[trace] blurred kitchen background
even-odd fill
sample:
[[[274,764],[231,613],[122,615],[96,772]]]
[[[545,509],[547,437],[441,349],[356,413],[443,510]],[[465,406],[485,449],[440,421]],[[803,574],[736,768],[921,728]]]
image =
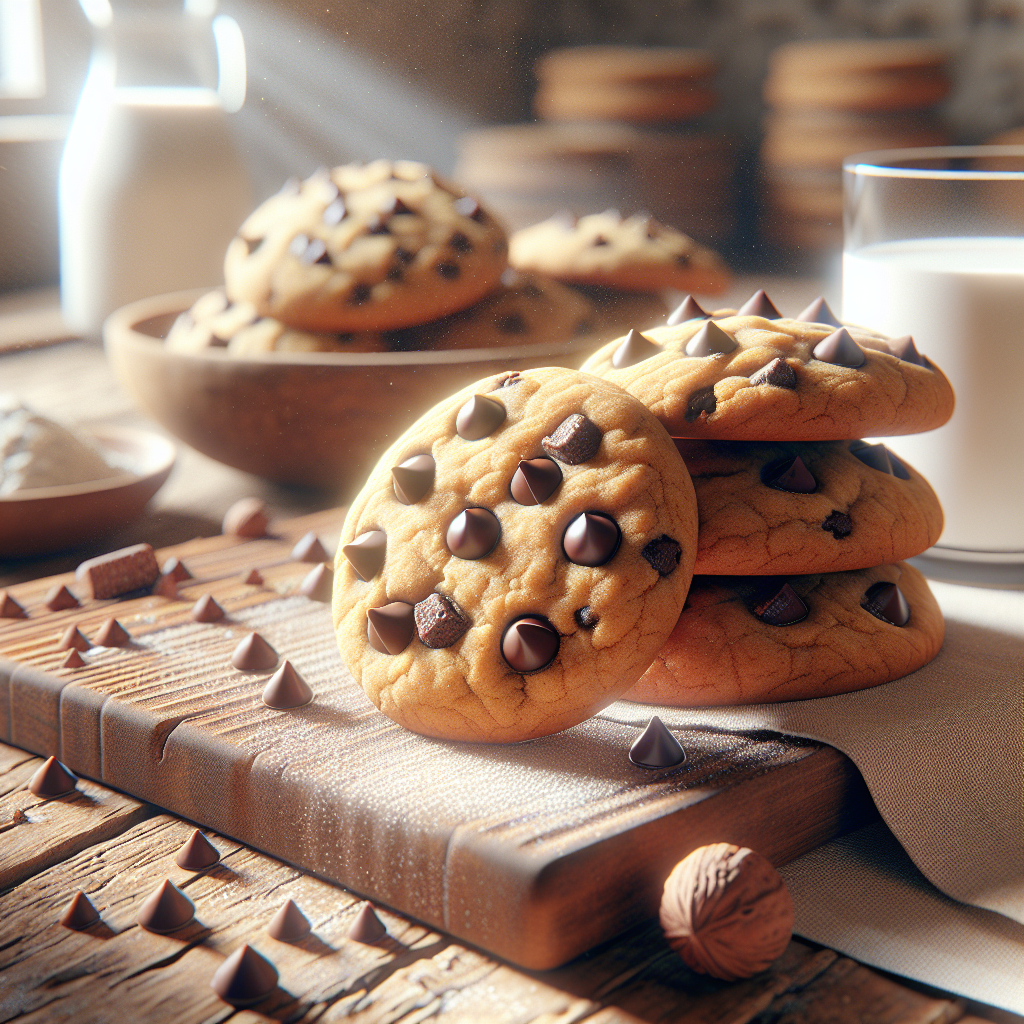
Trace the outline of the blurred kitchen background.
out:
[[[515,229],[566,207],[582,214],[614,205],[627,213],[642,209],[716,247],[737,270],[804,269],[819,272],[841,244],[840,160],[845,153],[898,145],[1023,139],[1024,81],[1024,0],[432,0],[278,0],[225,0],[216,11],[235,18],[245,41],[248,83],[245,104],[226,119],[257,203],[289,177],[326,165],[382,156],[424,160],[479,194]],[[0,291],[56,284],[58,277],[57,180],[62,148],[88,68],[94,33],[77,0],[0,0]],[[861,67],[813,44],[832,39],[913,39],[935,44],[909,63],[902,54]],[[613,63],[601,51],[561,59],[553,50],[592,44],[697,48],[690,60],[660,65],[642,56]],[[181,8],[154,0],[113,0],[114,10]],[[192,1],[193,9],[213,13],[213,3]]]

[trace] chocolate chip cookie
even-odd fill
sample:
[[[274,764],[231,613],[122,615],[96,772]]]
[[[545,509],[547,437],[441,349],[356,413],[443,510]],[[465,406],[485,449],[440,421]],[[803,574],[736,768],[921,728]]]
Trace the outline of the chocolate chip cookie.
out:
[[[250,214],[229,246],[225,261],[226,291],[233,301],[251,303],[261,315],[275,318],[293,327],[316,332],[340,332],[397,328],[433,320],[474,303],[496,287],[506,264],[507,243],[503,230],[475,200],[433,174],[426,165],[405,161],[379,160],[367,165],[346,165],[315,173],[303,182],[293,181]]]
[[[653,292],[668,288],[718,295],[729,285],[730,272],[718,255],[677,230],[661,224],[648,215],[638,214],[624,219],[615,209],[577,219],[568,213],[562,213],[512,234],[509,245],[509,263],[517,269],[544,273],[565,282],[604,286],[628,291]]]
[[[891,339],[862,327],[781,317],[762,291],[732,317],[696,317],[642,332],[635,331],[598,349],[583,365],[583,370],[619,384],[650,408],[673,436],[741,440],[833,440],[914,433],[940,427],[953,414],[953,391],[945,375],[917,350],[912,338]],[[824,318],[828,307],[815,315]]]
[[[675,706],[714,706],[808,699],[858,690],[894,680],[925,665],[940,651],[945,622],[923,576],[905,562],[854,571],[789,577],[695,577],[685,607],[671,636],[638,684],[626,694],[628,700]]]
[[[445,400],[418,421],[386,453],[351,506],[343,528],[335,575],[334,616],[341,654],[368,696],[384,713],[411,730],[443,739],[512,742],[560,731],[594,714],[639,678],[673,627],[686,596],[696,547],[696,509],[690,478],[669,436],[643,406],[617,387],[570,369],[548,368],[491,376]]]
[[[925,479],[881,444],[855,442],[741,442],[677,439],[676,443],[693,478],[698,504],[699,531],[696,573],[712,575],[790,574],[855,569],[902,560],[919,554],[937,542],[944,522],[940,503]]]

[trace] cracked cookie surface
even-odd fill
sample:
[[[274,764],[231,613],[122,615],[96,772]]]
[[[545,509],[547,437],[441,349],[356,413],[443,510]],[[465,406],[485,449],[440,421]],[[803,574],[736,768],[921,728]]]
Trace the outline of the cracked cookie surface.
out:
[[[905,562],[854,571],[789,577],[695,577],[684,609],[670,637],[638,684],[624,696],[631,701],[682,707],[719,706],[808,699],[853,691],[892,681],[927,664],[939,652],[944,636],[944,620],[923,576]],[[772,624],[791,619],[791,624]]]
[[[636,358],[620,356],[627,339],[617,339],[598,349],[581,369],[619,384],[650,408],[673,436],[739,440],[811,441],[914,433],[940,427],[953,414],[953,390],[941,370],[918,356],[921,364],[898,357],[890,351],[891,339],[855,325],[842,328],[852,340],[830,356],[860,365],[845,365],[814,356],[813,351],[838,331],[834,325],[752,315],[716,316],[709,328],[715,339],[701,346],[709,322],[701,318],[643,331],[643,339],[650,343]],[[707,354],[687,354],[688,346]]]
[[[607,705],[639,678],[675,624],[687,593],[696,546],[696,505],[688,472],[666,432],[640,403],[615,386],[570,369],[546,368],[489,377],[445,400],[418,421],[384,455],[346,515],[335,572],[334,617],[341,654],[368,696],[385,714],[411,730],[444,739],[513,742],[567,729]]]
[[[768,575],[850,570],[898,561],[918,555],[937,542],[943,526],[942,506],[922,475],[879,444],[860,442],[736,442],[677,439],[676,444],[693,478],[698,504],[699,532],[695,572],[708,575]]]
[[[261,314],[308,331],[329,332],[390,329],[433,320],[474,303],[496,288],[506,264],[507,243],[503,230],[475,200],[433,174],[426,165],[405,161],[379,160],[367,165],[344,165],[315,173],[303,182],[293,181],[255,210],[242,225],[225,254],[226,293],[235,302],[250,302]]]

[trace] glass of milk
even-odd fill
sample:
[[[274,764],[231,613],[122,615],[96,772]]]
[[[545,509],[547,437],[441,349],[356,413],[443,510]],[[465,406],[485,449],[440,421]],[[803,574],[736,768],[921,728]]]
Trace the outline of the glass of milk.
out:
[[[844,162],[843,321],[877,329],[893,337],[913,335],[917,348],[946,372],[956,392],[956,409],[948,425],[923,434],[885,439],[885,443],[914,466],[931,482],[945,510],[945,530],[929,556],[971,562],[1024,563],[1024,146],[995,146],[897,150],[856,155]]]

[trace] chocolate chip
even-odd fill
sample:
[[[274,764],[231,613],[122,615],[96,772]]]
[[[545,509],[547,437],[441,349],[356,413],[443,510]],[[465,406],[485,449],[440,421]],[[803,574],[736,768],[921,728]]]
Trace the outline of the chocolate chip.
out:
[[[562,474],[557,464],[548,458],[521,461],[510,483],[510,491],[514,500],[522,505],[533,505],[540,504],[553,494],[562,481]]]
[[[404,280],[404,271],[399,267],[396,266],[389,269],[386,274],[386,279],[395,282],[400,282]]]
[[[148,931],[159,933],[172,932],[183,928],[193,920],[195,908],[191,901],[168,878],[144,900],[136,916],[136,923]]]
[[[663,577],[669,576],[678,566],[681,560],[682,549],[679,543],[664,533],[660,538],[648,542],[641,552],[642,557]]]
[[[216,995],[231,1005],[244,1006],[259,1002],[274,992],[278,983],[278,973],[272,962],[246,943],[230,955],[214,972],[210,985]]]
[[[367,640],[373,649],[383,654],[397,655],[407,647],[412,638],[414,627],[414,607],[406,602],[396,601],[380,607],[367,610]]]
[[[893,474],[893,469],[890,454],[884,444],[873,444],[869,445],[859,441],[850,442],[849,451],[864,464],[877,471],[887,474]]]
[[[182,869],[193,872],[198,872],[210,867],[219,862],[220,854],[216,847],[211,843],[201,831],[195,829],[189,839],[183,844],[174,857],[175,864]]]
[[[70,608],[79,607],[79,602],[72,592],[64,584],[57,584],[48,592],[44,601],[45,607],[51,611],[64,610]],[[5,593],[0,599],[0,617],[11,617],[4,614],[4,599],[13,600]],[[22,609],[22,614],[13,617],[25,617]]]
[[[352,289],[349,298],[349,303],[353,305],[358,305],[364,303],[370,299],[371,295],[371,290],[370,286],[364,283],[357,283]]]
[[[165,560],[161,569],[161,573],[166,576],[171,576],[175,582],[182,582],[185,580],[193,578],[193,574],[189,570],[176,556],[172,556]]]
[[[318,602],[330,604],[333,596],[333,571],[326,565],[322,563],[317,565],[304,577],[295,593]]]
[[[309,530],[295,545],[292,550],[290,556],[292,560],[306,562],[324,562],[328,560],[327,553],[315,532]]]
[[[908,335],[890,341],[889,346],[891,352],[901,360],[926,368],[931,369],[931,364],[917,349],[912,336]]]
[[[667,326],[675,326],[692,319],[708,319],[709,315],[696,301],[690,294],[684,299],[669,316],[666,322]]]
[[[813,494],[817,488],[817,481],[805,465],[801,457],[797,455],[776,460],[763,467],[760,476],[764,484],[776,489],[793,493]]]
[[[366,582],[374,578],[385,563],[387,534],[378,530],[370,530],[359,535],[351,542],[343,546],[342,552],[360,579]]]
[[[820,296],[798,314],[795,319],[800,322],[818,323],[832,326],[837,328],[842,326],[822,296]]]
[[[51,798],[69,794],[75,790],[78,778],[54,757],[50,756],[32,776],[28,784],[29,791],[35,795],[44,798]]]
[[[771,320],[783,318],[781,314],[768,297],[763,289],[759,289],[751,297],[738,311],[738,315],[745,316],[756,316]]]
[[[518,314],[510,314],[498,319],[496,325],[500,332],[510,334],[523,334],[527,332],[528,326],[522,316]]]
[[[598,247],[602,246],[606,246],[610,244],[607,238],[602,235],[598,235],[592,240],[591,244]]]
[[[631,746],[628,759],[637,766],[647,768],[661,768],[670,767],[683,763],[686,759],[685,752],[677,740],[664,725],[658,716],[653,716],[644,731]]]
[[[74,649],[80,651],[86,651],[90,649],[91,645],[87,639],[75,623],[67,627],[59,640],[57,647],[58,650],[65,650]]]
[[[247,255],[251,256],[260,246],[265,239],[261,237],[252,239],[248,238],[243,238],[247,248]]]
[[[209,623],[221,620],[225,615],[224,609],[219,604],[210,594],[205,594],[196,602],[191,611],[191,616],[195,622]]]
[[[496,430],[506,418],[506,409],[500,402],[482,395],[475,395],[464,404],[457,415],[456,430],[459,436],[467,440],[478,440],[488,436]]]
[[[484,508],[473,507],[465,510],[452,521],[446,533],[446,543],[451,553],[457,557],[469,560],[481,559],[492,552],[501,537],[501,525],[493,513]]]
[[[755,596],[752,608],[753,614],[768,625],[783,626],[798,623],[807,617],[809,609],[788,583],[780,584],[776,581],[767,585]]]
[[[553,662],[558,652],[560,644],[560,636],[551,624],[539,617],[529,616],[518,619],[509,625],[501,639],[501,652],[504,659],[513,670],[519,673],[530,673],[542,670]]]
[[[852,520],[849,515],[837,510],[833,510],[822,523],[822,529],[831,533],[835,539],[840,540],[850,535],[853,528]]]
[[[60,924],[68,929],[79,931],[86,929],[100,920],[100,915],[83,891],[79,890],[69,903],[60,919]]]
[[[688,267],[691,262],[691,255],[683,253],[685,254],[678,254],[675,258],[676,264],[681,267]]]
[[[905,626],[910,620],[910,608],[904,596],[896,584],[882,581],[870,586],[863,596],[862,607],[877,618],[896,626]]]
[[[457,252],[461,254],[467,254],[473,252],[473,246],[467,236],[461,232],[456,232],[449,238],[449,245]]]
[[[60,665],[65,668],[79,668],[85,666],[86,663],[77,649],[71,649],[68,653]]]
[[[435,265],[435,270],[438,275],[447,280],[453,280],[458,278],[460,274],[460,269],[458,265],[446,262],[443,262]]]
[[[313,692],[307,683],[286,659],[268,682],[261,693],[261,700],[267,707],[277,710],[289,710],[308,705],[313,700]]]
[[[347,936],[350,940],[369,945],[377,942],[388,934],[385,926],[369,903],[365,903],[348,931]]]
[[[599,617],[588,604],[578,609],[574,613],[574,619],[581,628],[590,629],[595,628],[599,621]]]
[[[395,258],[401,262],[407,264],[411,263],[415,259],[415,254],[408,250],[400,246],[395,249],[394,254]]]
[[[612,357],[612,365],[616,368],[625,368],[643,361],[663,351],[662,347],[653,342],[635,329],[631,329],[620,346],[616,350]]]
[[[796,371],[784,360],[777,357],[764,366],[750,377],[751,384],[762,386],[772,386],[790,389],[795,389],[797,385]]]
[[[311,924],[294,901],[289,898],[284,903],[267,926],[267,934],[276,941],[295,943],[300,941],[311,933]]]
[[[841,327],[815,345],[812,351],[813,357],[821,361],[850,368],[858,368],[864,365],[866,361],[866,355],[845,327]]]
[[[600,566],[609,562],[618,549],[621,539],[621,532],[616,522],[609,516],[597,513],[582,513],[573,519],[563,536],[562,545],[566,557],[575,564],[592,567]]]
[[[22,619],[29,618],[23,606],[17,601],[6,591],[0,591],[0,618]],[[74,607],[79,603],[76,600]],[[68,605],[64,607],[70,607],[73,605]]]
[[[151,589],[152,594],[157,595],[174,600],[178,600],[178,583],[170,576],[161,574]]]
[[[476,220],[483,220],[482,211],[477,201],[470,196],[462,196],[455,200],[453,204],[453,209],[460,215]]]
[[[118,648],[128,646],[131,641],[130,635],[116,619],[112,617],[105,620],[93,641],[93,646],[109,648]]]
[[[739,346],[734,338],[723,330],[715,322],[708,320],[685,346],[686,355],[693,357],[707,357],[722,354],[727,354],[735,350]]]
[[[259,586],[264,583],[264,579],[262,575],[258,570],[254,568],[246,576],[243,581],[246,585]]]
[[[335,226],[343,220],[347,212],[344,200],[339,197],[334,199],[325,209],[322,216],[323,223],[328,226]]]
[[[684,417],[687,422],[694,422],[703,414],[709,416],[715,412],[717,405],[717,401],[713,384],[705,387],[698,389],[690,395]]]
[[[236,646],[231,658],[231,663],[236,669],[246,672],[256,672],[268,670],[276,666],[278,661],[278,655],[275,649],[257,632],[252,632]]]
[[[421,642],[426,646],[432,648],[447,648],[456,643],[469,628],[470,622],[450,600],[436,592],[414,606],[414,617],[417,633]]]
[[[396,499],[406,505],[414,504],[423,498],[433,485],[436,469],[435,461],[431,455],[423,454],[404,459],[399,465],[392,468],[392,486]]]
[[[589,460],[597,454],[602,436],[600,429],[583,414],[574,413],[566,417],[552,433],[541,440],[541,447],[551,457],[567,465],[577,465]]]

